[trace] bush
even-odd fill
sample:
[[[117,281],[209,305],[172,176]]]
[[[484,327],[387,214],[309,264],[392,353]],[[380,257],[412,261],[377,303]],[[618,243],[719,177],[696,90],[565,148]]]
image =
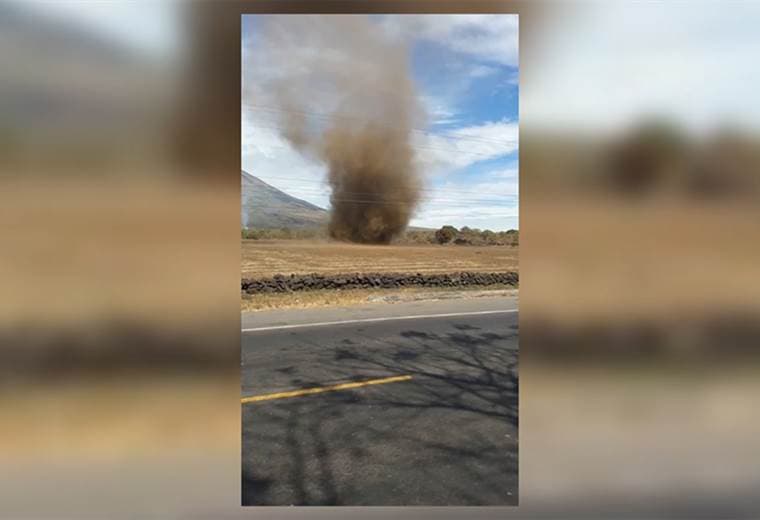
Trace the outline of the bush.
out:
[[[326,230],[323,228],[268,228],[264,229],[260,228],[243,228],[241,231],[241,237],[244,239],[256,240],[265,239],[301,239],[326,238]]]
[[[498,239],[498,235],[492,231],[490,230],[485,230],[480,233],[480,235],[481,239],[487,244],[495,243]]]
[[[446,225],[441,228],[435,232],[435,238],[437,243],[442,244],[448,243],[452,241],[457,236],[458,232],[456,228],[450,225]]]
[[[408,230],[399,238],[398,242],[404,243],[417,244],[431,244],[436,243],[434,232],[431,229],[430,231],[424,230]]]

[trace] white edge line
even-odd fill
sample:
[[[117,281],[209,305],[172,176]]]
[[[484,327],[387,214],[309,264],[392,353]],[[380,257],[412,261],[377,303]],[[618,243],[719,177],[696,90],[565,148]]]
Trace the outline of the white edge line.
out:
[[[270,326],[241,329],[241,333],[250,332],[278,330],[336,325],[355,323],[364,323],[403,320],[433,318],[451,317],[508,313],[518,312],[518,308],[517,309],[501,310],[477,311],[460,313],[451,313],[424,315],[401,316],[389,317],[369,318],[339,321],[323,322]]]

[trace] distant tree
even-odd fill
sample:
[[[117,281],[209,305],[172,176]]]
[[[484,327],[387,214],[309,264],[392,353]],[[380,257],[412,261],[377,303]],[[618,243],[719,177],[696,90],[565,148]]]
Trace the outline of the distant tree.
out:
[[[434,232],[431,230],[407,230],[401,238],[400,240],[401,242],[417,244],[430,244],[435,242]]]
[[[680,128],[670,122],[662,120],[650,120],[640,124],[612,146],[609,155],[609,177],[615,188],[625,195],[641,196],[649,192],[662,187],[668,176],[676,175],[688,154],[687,138]]]
[[[497,234],[490,230],[486,229],[480,233],[482,240],[488,244],[492,244],[496,242],[498,237]]]
[[[260,238],[261,238],[261,234],[259,230],[246,228],[241,230],[241,234],[243,239],[247,239],[256,240]]]
[[[437,243],[442,244],[449,243],[457,236],[458,232],[456,228],[450,225],[446,225],[441,228],[435,232],[435,238]]]

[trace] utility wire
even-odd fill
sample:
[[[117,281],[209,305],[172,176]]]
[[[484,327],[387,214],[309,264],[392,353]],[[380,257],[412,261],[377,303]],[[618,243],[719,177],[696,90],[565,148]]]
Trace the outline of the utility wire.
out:
[[[472,194],[483,195],[483,190],[477,191],[459,189],[433,188],[427,188],[423,187],[418,189],[420,191],[455,195],[466,194]],[[282,176],[278,176],[278,180],[293,181],[323,185],[326,189],[330,189],[326,186],[327,180],[322,181],[312,178]],[[493,194],[491,195],[502,197],[517,197],[517,195],[501,194]],[[362,194],[374,195],[376,192],[350,192],[357,195]]]
[[[275,112],[285,112],[311,116],[326,121],[338,119],[366,121],[366,119],[355,116],[341,115],[322,113],[265,106],[248,103],[244,103],[243,107],[249,110],[261,110]],[[433,133],[428,130],[417,127],[411,127],[410,130],[427,136],[438,137],[449,137],[456,139],[480,142],[488,144],[513,145],[515,141],[507,141],[482,137],[470,136],[465,134],[450,132],[439,132]]]
[[[497,158],[504,155],[507,155],[514,152],[515,150],[508,151],[504,150],[495,150],[492,152],[488,152],[464,150],[456,150],[457,153],[462,154],[476,156],[481,156],[491,158]],[[410,148],[417,150],[423,150],[435,152],[449,153],[453,150],[443,148],[410,144]],[[258,125],[258,128],[263,128],[281,131],[281,127],[274,126]],[[272,147],[285,150],[292,148],[282,145],[274,145],[276,146],[268,145]]]

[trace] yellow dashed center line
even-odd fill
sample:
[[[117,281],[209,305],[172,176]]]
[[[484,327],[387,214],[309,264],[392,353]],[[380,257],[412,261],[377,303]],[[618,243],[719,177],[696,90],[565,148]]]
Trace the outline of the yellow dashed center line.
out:
[[[353,389],[367,386],[412,380],[412,376],[408,375],[404,375],[363,381],[339,384],[328,386],[309,388],[290,391],[267,394],[245,397],[241,399],[241,403],[244,404],[270,400],[296,397],[334,391]]]

